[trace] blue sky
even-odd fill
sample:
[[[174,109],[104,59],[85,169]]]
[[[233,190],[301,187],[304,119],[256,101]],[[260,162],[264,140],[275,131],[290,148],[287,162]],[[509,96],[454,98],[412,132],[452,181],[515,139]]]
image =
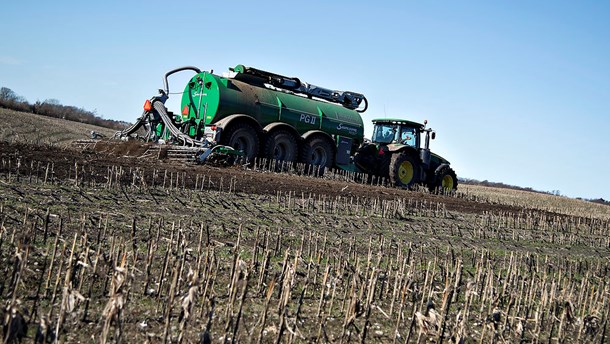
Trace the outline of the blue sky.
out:
[[[3,3],[0,15],[0,86],[8,87],[29,101],[57,99],[63,104],[79,106],[107,117],[131,122],[139,116],[143,102],[162,87],[162,75],[168,70],[189,64],[220,73],[239,63],[291,76],[324,87],[365,93],[371,105],[363,117],[370,134],[370,120],[379,117],[401,117],[417,121],[427,119],[438,135],[431,148],[452,162],[459,177],[502,182],[546,191],[557,190],[566,196],[610,199],[610,47],[610,2],[598,1],[280,1],[257,2],[247,1],[98,1],[21,1]],[[170,79],[171,91],[181,91],[186,76]]]

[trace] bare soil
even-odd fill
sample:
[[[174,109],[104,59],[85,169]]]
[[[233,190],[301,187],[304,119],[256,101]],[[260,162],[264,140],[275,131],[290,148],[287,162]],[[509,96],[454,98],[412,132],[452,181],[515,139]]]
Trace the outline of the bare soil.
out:
[[[226,167],[222,166],[203,165],[156,159],[156,157],[143,156],[152,144],[144,144],[136,141],[122,142],[101,141],[92,149],[81,149],[68,147],[42,146],[27,144],[10,144],[0,141],[0,151],[7,156],[19,156],[28,161],[51,162],[57,165],[78,164],[97,171],[101,175],[111,166],[121,166],[142,169],[148,171],[165,171],[177,173],[187,173],[189,178],[198,175],[212,176],[217,179],[235,180],[235,191],[247,193],[275,195],[279,192],[291,192],[297,195],[324,195],[331,198],[338,197],[374,198],[390,200],[403,199],[421,202],[444,204],[447,210],[478,214],[489,212],[499,212],[520,213],[523,208],[500,204],[478,202],[458,197],[433,194],[425,192],[415,192],[403,189],[362,184],[351,181],[340,181],[293,174],[255,171],[241,166]]]

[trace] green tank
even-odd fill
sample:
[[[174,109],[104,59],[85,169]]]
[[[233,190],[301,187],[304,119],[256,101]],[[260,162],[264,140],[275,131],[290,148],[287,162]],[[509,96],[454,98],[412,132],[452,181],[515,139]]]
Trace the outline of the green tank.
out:
[[[362,142],[364,128],[362,118],[356,110],[346,108],[340,105],[319,100],[311,99],[279,89],[266,88],[263,82],[243,73],[244,67],[239,65],[233,69],[234,76],[230,78],[216,75],[206,72],[197,73],[185,87],[181,105],[183,120],[194,119],[197,124],[203,119],[206,126],[214,124],[231,115],[240,114],[250,116],[258,122],[262,128],[277,121],[293,126],[301,135],[311,130],[320,130],[332,135],[341,135]]]
[[[324,137],[328,142],[332,141],[334,152],[325,152],[335,155],[339,143],[349,144],[350,155],[363,142],[364,128],[360,112],[365,110],[359,109],[361,102],[366,100],[363,95],[351,92],[334,91],[304,83],[297,79],[238,65],[223,77],[209,72],[199,72],[190,79],[183,92],[181,106],[181,120],[185,132],[192,137],[212,136],[218,141],[231,146],[240,146],[239,138],[233,140],[225,135],[235,133],[234,126],[247,127],[257,132],[258,152],[246,152],[247,155],[264,155],[272,158],[273,154],[267,146],[272,145],[269,141],[269,135],[278,130],[293,135],[295,153],[290,155],[287,160],[296,160],[300,146],[306,145],[305,141],[312,136]],[[284,159],[280,152],[276,152],[278,147],[274,147],[276,158]],[[345,159],[326,159],[330,162],[340,162]],[[241,142],[243,147],[250,142]]]

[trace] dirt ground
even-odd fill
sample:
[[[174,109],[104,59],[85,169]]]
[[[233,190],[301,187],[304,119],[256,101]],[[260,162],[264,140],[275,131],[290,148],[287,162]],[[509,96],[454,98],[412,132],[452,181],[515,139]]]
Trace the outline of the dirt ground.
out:
[[[367,185],[349,181],[332,180],[292,174],[254,171],[240,166],[225,167],[163,160],[144,155],[151,145],[134,142],[110,143],[101,142],[94,148],[81,149],[68,147],[62,148],[51,146],[39,146],[24,144],[10,144],[0,141],[0,150],[3,156],[19,156],[26,160],[44,163],[51,162],[55,164],[78,164],[97,171],[101,174],[111,166],[122,166],[151,171],[165,171],[177,173],[187,173],[190,177],[194,175],[209,176],[217,179],[234,180],[236,191],[247,193],[275,195],[279,192],[310,195],[324,195],[331,197],[394,199],[402,199],[433,204],[441,202],[449,210],[453,211],[478,214],[490,212],[520,213],[523,208],[500,204],[476,202],[457,195],[450,196],[410,191],[397,188]]]

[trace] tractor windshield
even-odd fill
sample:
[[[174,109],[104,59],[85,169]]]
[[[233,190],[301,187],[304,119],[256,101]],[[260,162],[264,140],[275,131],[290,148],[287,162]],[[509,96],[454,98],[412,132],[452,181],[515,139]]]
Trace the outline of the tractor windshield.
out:
[[[374,126],[373,138],[373,142],[380,143],[384,143],[388,144],[391,143],[397,139],[398,130],[396,125],[388,124],[378,124]]]
[[[416,128],[403,126],[401,129],[400,140],[398,141],[402,144],[408,145],[414,147],[418,147],[418,133]]]

